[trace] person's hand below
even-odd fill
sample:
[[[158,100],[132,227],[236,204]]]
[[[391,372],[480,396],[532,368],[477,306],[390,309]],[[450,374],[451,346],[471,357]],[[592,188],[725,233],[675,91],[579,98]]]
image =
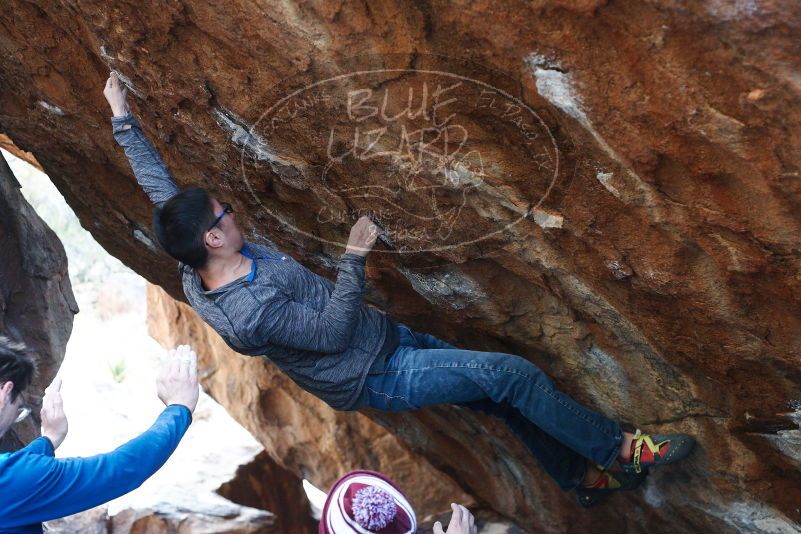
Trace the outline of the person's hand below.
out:
[[[62,383],[62,379],[57,377],[46,389],[42,402],[42,408],[40,412],[41,422],[41,435],[48,438],[56,450],[64,440],[68,432],[68,422],[63,409],[63,400],[60,391]]]
[[[126,116],[130,111],[127,101],[127,89],[120,80],[116,72],[112,71],[105,85],[103,93],[111,108],[112,112],[115,117]]]
[[[453,512],[447,531],[443,531],[442,525],[438,520],[434,525],[433,530],[434,534],[477,534],[474,517],[466,507],[453,503],[451,505]]]
[[[346,248],[345,254],[353,254],[366,257],[375,244],[376,240],[380,233],[378,226],[373,223],[369,217],[362,216],[352,227]]]
[[[166,405],[178,404],[186,407],[193,413],[198,401],[199,389],[197,375],[197,357],[194,351],[187,345],[182,345],[168,352],[168,356],[163,364],[157,379],[157,391],[159,399]]]

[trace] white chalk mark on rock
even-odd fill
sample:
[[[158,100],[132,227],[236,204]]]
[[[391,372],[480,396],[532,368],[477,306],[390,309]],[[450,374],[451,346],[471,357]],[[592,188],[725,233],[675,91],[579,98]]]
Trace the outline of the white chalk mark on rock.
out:
[[[138,240],[147,246],[151,251],[157,252],[158,249],[152,240],[139,229],[133,229],[133,236]]]
[[[436,305],[446,305],[456,310],[462,310],[479,301],[485,300],[489,297],[474,280],[463,272],[453,267],[440,271],[419,272],[404,268],[399,268],[400,272],[409,280],[414,290],[429,302]]]
[[[582,108],[581,100],[575,92],[573,84],[568,74],[554,68],[549,68],[538,63],[540,56],[529,56],[528,63],[534,74],[538,93],[552,104],[580,122],[592,135],[603,150],[616,161],[621,161],[616,153],[597,132]]]
[[[117,62],[117,58],[111,55],[110,50],[104,45],[100,45],[99,50],[101,58],[105,61],[108,68],[116,72],[120,80],[130,92],[140,99],[144,99],[143,94],[135,88],[131,80],[112,65]]]
[[[545,99],[580,123],[591,135],[599,147],[613,160],[619,164],[628,176],[632,193],[627,195],[626,202],[640,204],[655,208],[660,205],[657,195],[650,186],[639,177],[606,141],[595,128],[583,109],[581,100],[568,73],[562,71],[557,62],[536,54],[532,54],[527,57],[526,61],[535,78],[537,90]],[[653,212],[655,220],[660,221],[663,217],[656,208]],[[619,198],[623,199],[622,193]]]
[[[100,53],[101,57],[107,61],[107,62],[111,62],[116,61],[116,58],[111,55],[105,45],[101,45],[99,48]]]
[[[530,215],[536,224],[543,228],[562,228],[564,219],[560,214],[547,211],[541,208],[534,209]]]
[[[61,109],[57,106],[50,104],[45,101],[41,100],[37,102],[38,105],[46,110],[51,113],[59,116],[63,116],[67,114]]]
[[[140,99],[144,99],[144,95],[138,90],[134,86],[131,80],[127,77],[118,71],[116,71],[117,75],[120,80],[126,87],[130,92]]]
[[[613,194],[616,198],[621,199],[621,193],[610,183],[615,173],[609,172],[600,172],[595,176],[598,180],[609,192]]]
[[[268,144],[266,140],[256,133],[241,117],[227,109],[214,107],[213,111],[220,126],[230,132],[232,143],[242,147],[257,160],[267,162],[275,173],[285,178],[297,177],[302,174],[298,168],[302,163],[295,161],[291,161],[277,154],[275,149]]]
[[[633,270],[629,266],[622,262],[617,260],[605,260],[604,264],[612,273],[614,277],[618,280],[622,280],[632,276]]]

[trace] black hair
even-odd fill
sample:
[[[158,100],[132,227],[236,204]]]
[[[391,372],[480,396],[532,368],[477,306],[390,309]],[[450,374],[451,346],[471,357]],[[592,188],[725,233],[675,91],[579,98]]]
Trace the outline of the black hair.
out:
[[[161,246],[170,256],[195,269],[203,267],[206,263],[208,258],[208,252],[205,245],[204,237],[215,218],[210,196],[206,190],[201,188],[188,188],[177,193],[161,206],[155,209],[153,215],[153,223],[156,236]]]
[[[11,398],[12,402],[32,383],[37,369],[36,361],[33,356],[24,343],[16,342],[4,336],[0,335],[0,383],[11,382],[14,384]]]

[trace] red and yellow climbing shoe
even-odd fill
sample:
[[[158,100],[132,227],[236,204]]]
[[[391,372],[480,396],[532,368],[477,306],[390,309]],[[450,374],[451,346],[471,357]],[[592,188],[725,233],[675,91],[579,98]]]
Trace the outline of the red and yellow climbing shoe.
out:
[[[602,471],[598,479],[591,486],[579,486],[576,490],[576,496],[580,505],[586,508],[593,507],[601,502],[614,492],[620,490],[633,490],[640,486],[647,476],[647,472],[639,473],[630,473],[623,471],[609,472],[611,471]]]
[[[623,469],[630,473],[640,473],[649,467],[674,463],[686,457],[692,450],[695,444],[695,439],[686,434],[668,434],[664,435],[656,434],[644,434],[638,429],[635,434],[632,442],[630,460],[626,462],[620,462]]]

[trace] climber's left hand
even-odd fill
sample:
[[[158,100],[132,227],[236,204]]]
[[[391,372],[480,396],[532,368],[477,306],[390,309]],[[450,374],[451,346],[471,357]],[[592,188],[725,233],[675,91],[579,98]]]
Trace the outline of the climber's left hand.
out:
[[[112,112],[115,117],[119,117],[127,115],[130,111],[127,101],[127,89],[120,80],[116,72],[112,71],[107,81],[103,92],[105,97],[111,108]]]

